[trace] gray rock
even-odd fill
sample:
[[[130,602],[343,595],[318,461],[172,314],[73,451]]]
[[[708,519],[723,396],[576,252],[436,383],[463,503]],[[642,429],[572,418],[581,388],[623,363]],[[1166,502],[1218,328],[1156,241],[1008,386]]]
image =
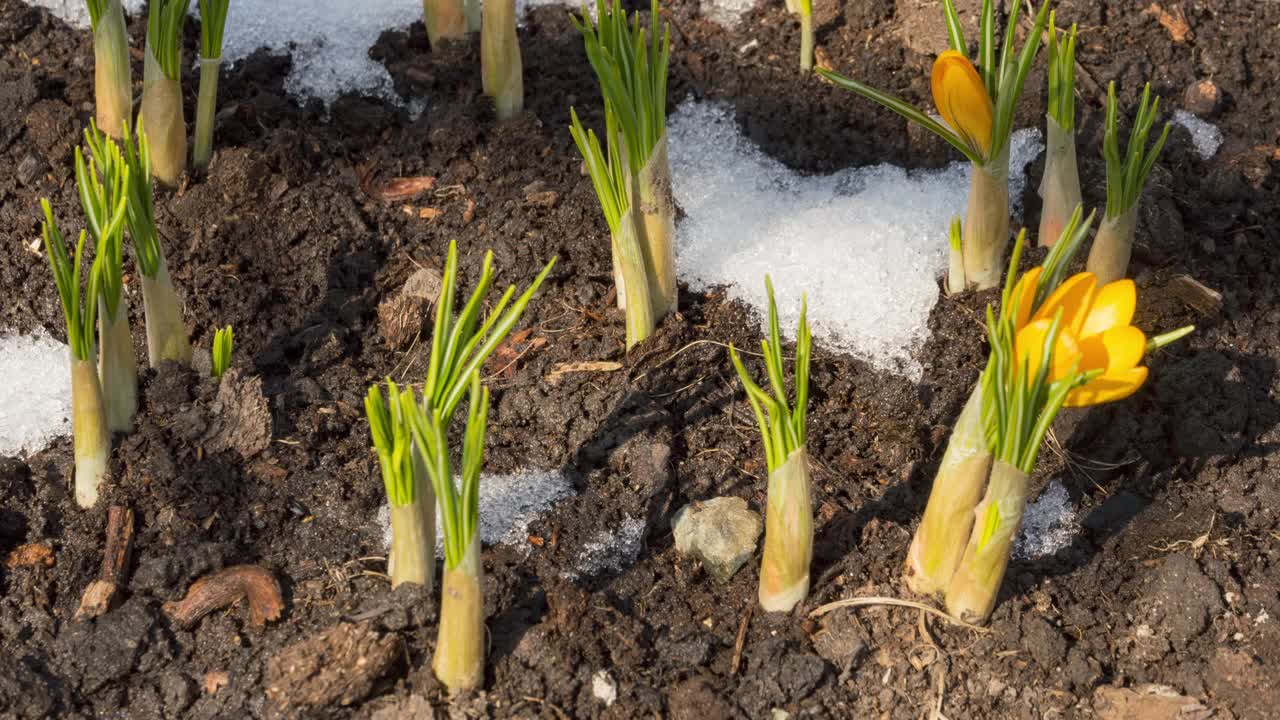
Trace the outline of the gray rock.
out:
[[[733,497],[719,497],[711,500],[687,505],[676,513],[672,521],[676,547],[681,554],[698,558],[708,572],[721,581],[727,581],[753,554],[763,526],[760,516],[748,508],[745,500]]]

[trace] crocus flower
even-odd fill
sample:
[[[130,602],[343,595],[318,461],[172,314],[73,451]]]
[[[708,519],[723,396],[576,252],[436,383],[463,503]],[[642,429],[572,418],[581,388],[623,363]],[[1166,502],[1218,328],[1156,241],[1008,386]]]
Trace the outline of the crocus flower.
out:
[[[1147,342],[1145,334],[1131,324],[1136,304],[1136,288],[1132,280],[1122,279],[1098,288],[1094,274],[1085,272],[1076,275],[1061,284],[1019,328],[1016,340],[1016,355],[1021,363],[1026,362],[1031,373],[1037,372],[1043,362],[1044,342],[1056,317],[1059,323],[1059,333],[1052,352],[1049,381],[1055,381],[1075,373],[1102,372],[1088,382],[1068,393],[1065,405],[1076,407],[1094,405],[1121,399],[1133,394],[1146,380],[1147,368],[1139,365],[1145,352]],[[1023,298],[1028,292],[1021,281],[1014,297]],[[1023,306],[1029,310],[1030,298],[1019,304],[1019,320],[1024,316]],[[1034,278],[1025,284],[1034,289]]]
[[[948,49],[938,57],[933,66],[931,80],[932,92],[936,106],[945,121],[963,140],[973,153],[988,159],[991,150],[993,123],[993,104],[982,79],[974,66],[964,54]]]

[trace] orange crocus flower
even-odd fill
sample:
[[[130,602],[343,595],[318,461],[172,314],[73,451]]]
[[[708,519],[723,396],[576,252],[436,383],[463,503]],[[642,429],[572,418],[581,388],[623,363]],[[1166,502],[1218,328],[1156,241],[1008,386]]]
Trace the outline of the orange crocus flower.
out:
[[[992,102],[983,82],[976,69],[964,54],[948,49],[938,57],[932,68],[931,83],[933,97],[939,112],[947,123],[974,153],[988,159],[992,143],[993,121],[993,109]]]
[[[1098,376],[1067,394],[1066,406],[1076,407],[1094,405],[1121,399],[1134,393],[1146,381],[1148,369],[1140,365],[1147,343],[1146,335],[1131,323],[1136,305],[1136,287],[1131,279],[1122,279],[1097,288],[1095,275],[1082,272],[1063,282],[1032,314],[1030,309],[1039,267],[1026,274],[1015,288],[1015,297],[1020,298],[1015,353],[1020,364],[1027,362],[1031,373],[1035,373],[1044,361],[1043,346],[1055,318],[1060,316],[1059,334],[1053,349],[1049,377],[1050,382],[1069,376],[1074,367],[1076,372],[1103,371]]]

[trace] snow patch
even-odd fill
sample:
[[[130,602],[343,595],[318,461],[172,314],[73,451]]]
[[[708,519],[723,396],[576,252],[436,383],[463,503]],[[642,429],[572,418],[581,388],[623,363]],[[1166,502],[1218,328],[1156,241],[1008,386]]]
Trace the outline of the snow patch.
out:
[[[571,482],[559,471],[524,470],[510,475],[482,474],[479,483],[479,514],[481,543],[491,546],[502,544],[528,549],[528,527],[559,501],[575,494]],[[379,510],[378,521],[383,527],[384,547],[390,548],[392,536],[389,505],[385,505]],[[443,527],[436,507],[437,553],[443,553]]]
[[[642,547],[646,525],[643,519],[626,517],[615,530],[602,530],[590,541],[584,544],[575,560],[571,569],[562,573],[564,579],[575,581],[583,577],[591,577],[606,571],[621,571],[636,560]]]
[[[926,339],[928,314],[939,297],[938,281],[948,263],[947,229],[952,218],[963,214],[968,190],[969,162],[956,162],[940,170],[910,171],[888,164],[848,169],[824,176],[801,175],[768,156],[742,136],[729,105],[691,100],[682,103],[668,121],[674,193],[687,216],[678,227],[678,270],[694,290],[727,285],[729,295],[749,303],[767,320],[766,272],[772,276],[784,331],[793,336],[798,321],[801,293],[808,294],[809,320],[815,337],[838,350],[848,352],[884,370],[918,381],[923,368],[913,355]],[[1026,181],[1025,168],[1043,149],[1039,130],[1027,129],[1013,133],[1010,156],[1011,199],[1019,199]]]
[[[1076,513],[1066,489],[1059,480],[1054,478],[1034,502],[1029,503],[1025,509],[1022,526],[1014,545],[1014,556],[1032,560],[1050,556],[1069,546],[1077,533],[1078,527]]]
[[[71,392],[69,348],[41,329],[30,335],[0,335],[0,378],[5,379],[0,385],[0,456],[21,456],[40,451],[54,439],[71,433]]]
[[[1223,143],[1223,135],[1220,129],[1213,124],[1199,118],[1185,110],[1179,109],[1173,113],[1172,124],[1185,128],[1190,134],[1193,145],[1201,159],[1207,160],[1213,156]]]

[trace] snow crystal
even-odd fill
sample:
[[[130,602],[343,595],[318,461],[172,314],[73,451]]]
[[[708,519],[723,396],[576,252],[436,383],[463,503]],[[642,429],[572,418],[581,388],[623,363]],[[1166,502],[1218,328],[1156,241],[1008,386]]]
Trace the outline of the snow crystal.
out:
[[[0,378],[6,379],[0,386],[0,456],[24,455],[42,450],[52,439],[71,433],[70,363],[68,347],[41,330],[31,335],[0,335]]]
[[[1220,129],[1211,123],[1207,122],[1184,110],[1179,109],[1173,113],[1172,124],[1185,128],[1190,134],[1192,143],[1201,159],[1209,159],[1217,152],[1223,141],[1223,135]]]
[[[500,544],[527,547],[528,529],[531,524],[558,501],[575,494],[571,482],[560,471],[543,471],[525,470],[510,475],[482,474],[479,483],[479,498],[480,534],[482,543],[490,546]],[[390,547],[392,537],[389,506],[383,506],[377,518],[384,528],[384,546]],[[443,552],[443,528],[437,507],[437,551]]]
[[[970,164],[959,161],[939,170],[909,171],[888,164],[848,169],[824,176],[800,175],[769,157],[742,136],[728,105],[690,100],[680,105],[668,122],[674,193],[687,216],[678,227],[678,273],[696,289],[727,285],[729,294],[752,305],[767,319],[764,274],[772,275],[783,329],[793,335],[798,321],[801,293],[808,294],[810,323],[815,336],[838,350],[849,352],[880,368],[917,380],[923,369],[912,354],[926,338],[928,314],[939,296],[938,281],[948,263],[947,229],[952,218],[964,212]],[[1025,168],[1043,149],[1038,129],[1016,131],[1011,142],[1011,199],[1019,198],[1026,181]]]
[[[1029,503],[1025,509],[1022,526],[1014,548],[1014,556],[1025,559],[1036,559],[1049,556],[1070,545],[1077,532],[1076,514],[1066,489],[1059,480],[1054,478],[1034,502]]]
[[[602,530],[590,541],[584,544],[573,564],[573,569],[561,573],[563,578],[572,581],[585,577],[590,577],[606,571],[621,571],[635,561],[643,545],[643,538],[646,527],[644,520],[627,517],[616,530]]]

